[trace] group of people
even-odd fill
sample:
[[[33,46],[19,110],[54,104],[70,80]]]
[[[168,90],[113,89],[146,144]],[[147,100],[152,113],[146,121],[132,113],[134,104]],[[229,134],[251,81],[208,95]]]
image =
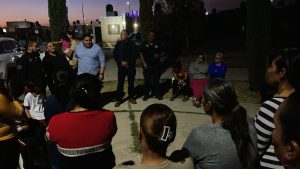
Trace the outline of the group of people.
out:
[[[50,163],[43,164],[53,169],[100,168],[114,168],[118,169],[133,168],[160,168],[165,169],[182,168],[187,169],[198,168],[210,169],[219,168],[300,168],[300,134],[299,121],[300,81],[297,75],[300,73],[300,58],[299,51],[287,50],[273,56],[266,73],[266,82],[277,89],[277,94],[262,104],[254,120],[248,116],[246,110],[240,105],[234,86],[224,79],[227,67],[223,62],[221,53],[217,53],[213,62],[209,66],[205,61],[207,55],[201,54],[197,57],[195,62],[189,65],[188,69],[180,62],[176,62],[173,66],[173,100],[179,93],[181,89],[187,95],[187,87],[192,87],[196,107],[201,104],[206,114],[210,116],[212,123],[193,129],[180,149],[175,151],[168,157],[167,152],[168,147],[176,138],[177,121],[174,111],[164,104],[153,104],[149,106],[142,112],[138,129],[138,137],[143,155],[138,163],[128,162],[116,165],[111,142],[118,129],[115,115],[112,111],[103,109],[100,105],[104,98],[100,96],[105,69],[105,59],[102,49],[96,44],[92,44],[92,36],[85,34],[83,40],[72,50],[72,58],[68,61],[62,53],[55,51],[53,42],[48,43],[46,56],[41,60],[37,53],[37,43],[32,41],[28,42],[25,53],[18,64],[21,79],[26,87],[23,106],[13,98],[4,81],[0,81],[0,167],[7,169],[17,169],[19,156],[21,151],[25,169],[31,169],[41,164],[35,158],[39,156],[34,154],[36,150],[47,151],[45,159]],[[149,32],[148,41],[143,44],[139,52],[128,38],[128,34],[124,29],[121,33],[121,40],[116,45],[113,55],[118,65],[118,79],[117,96],[115,106],[120,106],[123,95],[124,81],[127,75],[129,87],[129,101],[135,105],[134,92],[135,60],[139,56],[143,65],[145,81],[144,100],[150,99],[150,90],[159,99],[163,99],[159,89],[160,65],[160,56],[162,51],[159,44],[155,40],[155,32]],[[45,87],[47,83],[51,92],[51,96],[45,97]],[[29,124],[30,120],[39,124],[39,130],[31,129],[35,126]],[[21,133],[30,130],[34,136]],[[74,76],[75,67],[78,75]],[[19,144],[24,146],[21,150]]]
[[[115,107],[119,107],[122,102],[122,99],[124,95],[124,90],[123,92],[125,78],[127,77],[128,81],[128,99],[131,104],[136,104],[134,89],[134,83],[136,72],[136,59],[139,57],[141,61],[143,69],[144,80],[143,101],[148,100],[153,94],[158,100],[162,100],[162,92],[159,86],[161,71],[161,57],[164,53],[160,44],[156,40],[155,30],[148,33],[147,41],[143,43],[139,50],[133,42],[129,40],[127,31],[123,30],[121,33],[120,39],[114,48],[113,55],[118,67],[118,77],[117,94]],[[201,104],[202,92],[203,88],[207,83],[209,79],[221,78],[224,79],[227,71],[227,66],[223,61],[223,54],[217,52],[213,62],[208,65],[206,61],[206,55],[203,53],[198,55],[195,62],[189,65],[188,70],[180,61],[176,61],[172,66],[172,73],[173,77],[172,82],[172,96],[170,100],[172,101],[181,93],[185,94],[183,101],[189,100],[191,88],[193,93],[193,104],[199,108]]]
[[[223,61],[223,53],[216,53],[213,63],[207,64],[206,59],[206,54],[202,53],[196,57],[196,61],[187,66],[183,65],[181,61],[176,61],[172,66],[172,76],[173,74],[172,83],[172,96],[169,100],[174,101],[177,96],[181,93],[185,96],[181,101],[188,101],[192,90],[193,96],[192,101],[194,106],[199,107],[201,106],[202,94],[203,88],[208,82],[210,80],[218,78],[224,79],[227,71],[227,65]]]
[[[151,95],[154,95],[158,100],[162,100],[162,95],[159,87],[159,83],[161,71],[160,72],[161,65],[160,58],[162,54],[162,50],[160,45],[155,39],[155,32],[151,30],[148,34],[148,40],[141,45],[141,49],[138,49],[134,43],[128,39],[128,31],[124,30],[121,33],[120,41],[118,41],[115,47],[113,52],[113,56],[117,64],[118,68],[118,76],[117,97],[115,107],[119,107],[122,102],[122,99],[124,95],[123,89],[124,85],[124,81],[127,75],[128,81],[128,95],[130,103],[136,104],[134,89],[134,83],[136,72],[136,60],[138,56],[141,60],[143,68],[144,81],[143,100],[145,101],[149,99]]]

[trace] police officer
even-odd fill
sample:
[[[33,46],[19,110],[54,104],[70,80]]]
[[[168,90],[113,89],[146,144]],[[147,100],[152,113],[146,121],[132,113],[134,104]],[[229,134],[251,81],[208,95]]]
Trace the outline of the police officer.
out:
[[[31,40],[27,42],[26,46],[26,50],[25,52],[17,62],[18,76],[20,78],[22,85],[26,85],[31,82],[33,82],[40,86],[42,91],[42,94],[45,95],[46,93],[45,77],[43,69],[42,62],[39,55],[37,42]]]
[[[142,44],[140,55],[140,59],[141,59],[143,65],[144,85],[144,95],[143,100],[145,101],[149,99],[151,88],[153,93],[157,99],[162,100],[162,97],[160,93],[159,83],[160,77],[160,72],[161,64],[160,59],[161,51],[161,47],[155,40],[155,32],[151,30],[148,34],[148,41]]]
[[[121,36],[121,40],[117,42],[113,52],[113,56],[118,66],[118,77],[117,96],[115,106],[115,107],[119,107],[121,103],[122,98],[124,94],[123,89],[125,79],[127,75],[128,81],[128,89],[129,101],[132,105],[137,103],[135,99],[134,98],[134,81],[136,73],[136,67],[137,49],[134,43],[128,39],[128,32],[125,30],[123,30],[120,35]]]

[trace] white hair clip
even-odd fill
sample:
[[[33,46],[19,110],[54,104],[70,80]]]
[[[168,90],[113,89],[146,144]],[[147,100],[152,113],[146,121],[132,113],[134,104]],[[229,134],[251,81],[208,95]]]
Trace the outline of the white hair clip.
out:
[[[168,126],[164,126],[164,128],[162,136],[160,140],[163,141],[167,141],[169,137],[173,136],[172,135],[172,131],[170,131],[170,127]]]

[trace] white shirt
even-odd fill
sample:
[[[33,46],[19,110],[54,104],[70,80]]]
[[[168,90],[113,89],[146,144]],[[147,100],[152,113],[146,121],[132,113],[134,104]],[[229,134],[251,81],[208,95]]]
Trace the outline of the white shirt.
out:
[[[30,107],[29,110],[30,114],[33,119],[39,120],[43,120],[45,119],[44,114],[43,100],[40,95],[34,96],[33,96],[31,92],[28,92],[25,97],[23,105],[26,107]]]

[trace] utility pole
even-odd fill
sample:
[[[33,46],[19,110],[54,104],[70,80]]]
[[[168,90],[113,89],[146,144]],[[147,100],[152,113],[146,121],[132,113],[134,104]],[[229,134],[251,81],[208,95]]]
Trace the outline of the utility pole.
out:
[[[84,8],[83,1],[85,0],[82,0],[82,10],[83,24],[83,32],[86,33],[85,28],[85,19],[84,12]]]

